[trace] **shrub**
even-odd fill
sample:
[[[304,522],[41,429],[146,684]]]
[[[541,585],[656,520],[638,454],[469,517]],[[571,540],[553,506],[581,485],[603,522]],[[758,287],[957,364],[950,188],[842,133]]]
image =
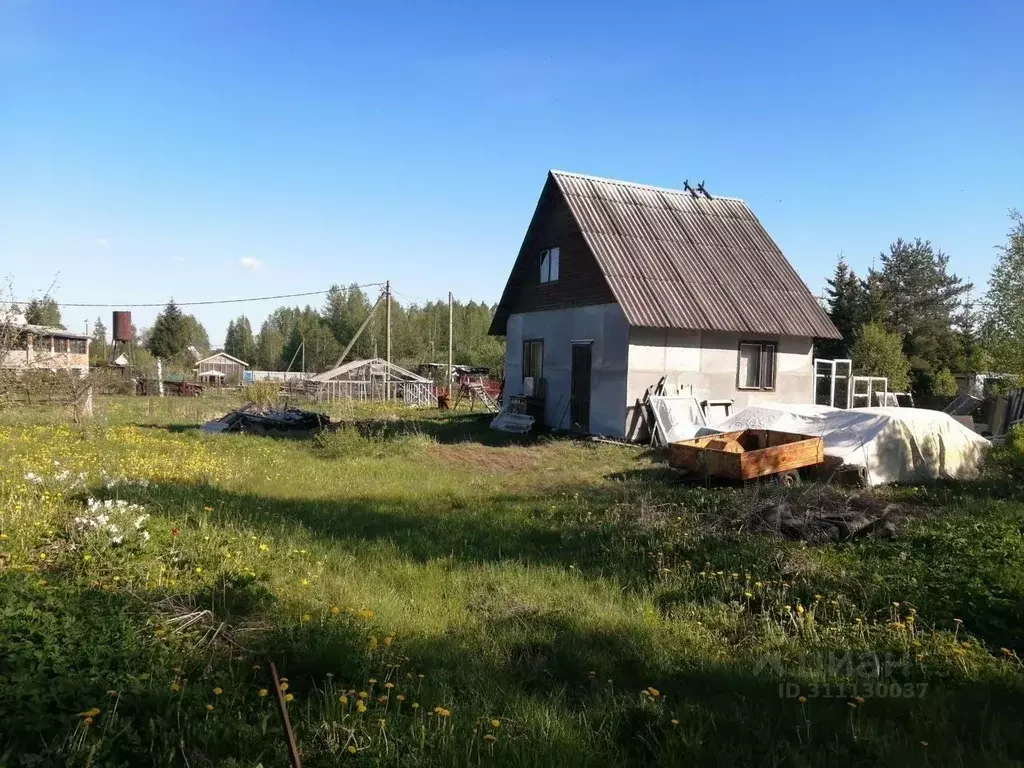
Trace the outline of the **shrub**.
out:
[[[895,332],[888,332],[881,324],[872,322],[862,326],[854,343],[851,354],[855,371],[859,374],[888,377],[890,391],[906,391],[909,385],[910,364],[903,351],[901,336]]]
[[[247,400],[259,406],[269,406],[275,404],[278,398],[280,387],[278,383],[270,381],[265,381],[261,382],[255,382],[247,386],[245,392]]]

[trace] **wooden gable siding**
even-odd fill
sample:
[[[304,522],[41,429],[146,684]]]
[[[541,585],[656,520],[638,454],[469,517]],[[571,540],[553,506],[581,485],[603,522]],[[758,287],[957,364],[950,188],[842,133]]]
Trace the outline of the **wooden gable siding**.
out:
[[[503,335],[509,314],[611,303],[616,300],[555,182],[549,177],[501,299],[490,331],[491,335]],[[540,264],[541,252],[554,247],[559,247],[559,279],[548,283],[540,283]]]

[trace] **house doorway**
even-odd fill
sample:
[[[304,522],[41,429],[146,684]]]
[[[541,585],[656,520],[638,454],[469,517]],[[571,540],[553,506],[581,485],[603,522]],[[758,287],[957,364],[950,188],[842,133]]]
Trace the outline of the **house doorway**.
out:
[[[573,343],[572,348],[570,394],[570,428],[574,431],[586,433],[590,432],[592,344],[588,343]]]

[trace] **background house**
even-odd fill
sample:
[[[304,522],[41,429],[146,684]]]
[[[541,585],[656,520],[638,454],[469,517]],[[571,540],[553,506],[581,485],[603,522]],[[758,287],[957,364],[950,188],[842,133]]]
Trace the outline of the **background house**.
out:
[[[194,367],[195,376],[200,382],[215,386],[226,384],[235,384],[242,381],[249,364],[220,350],[210,355],[197,361]]]
[[[765,229],[742,200],[550,171],[489,332],[506,336],[506,395],[524,394],[527,376],[539,381],[543,419],[550,426],[625,437],[635,402],[664,375],[670,388],[708,399],[733,398],[737,407],[764,401],[813,403],[813,339],[839,337],[837,330]]]
[[[38,369],[56,371],[72,371],[80,375],[88,375],[90,337],[60,328],[24,323],[22,317],[12,324],[13,345],[0,362],[3,368],[20,370],[27,369]]]

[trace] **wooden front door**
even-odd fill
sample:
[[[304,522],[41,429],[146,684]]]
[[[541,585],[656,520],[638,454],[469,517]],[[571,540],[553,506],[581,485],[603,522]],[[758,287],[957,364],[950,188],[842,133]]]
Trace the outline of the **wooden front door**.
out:
[[[586,433],[590,432],[591,380],[592,345],[587,343],[572,345],[570,404],[570,428],[574,431]]]

